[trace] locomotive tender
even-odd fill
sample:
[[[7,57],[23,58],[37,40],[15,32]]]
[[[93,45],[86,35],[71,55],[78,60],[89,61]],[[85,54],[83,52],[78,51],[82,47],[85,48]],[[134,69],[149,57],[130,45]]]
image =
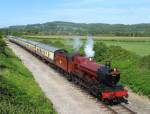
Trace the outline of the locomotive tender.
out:
[[[111,67],[110,63],[104,64],[106,65],[99,64],[89,58],[82,56],[78,54],[71,55],[65,50],[50,46],[37,42],[29,40],[24,39],[22,38],[9,36],[8,40],[19,45],[46,62],[49,63],[52,67],[65,75],[69,81],[72,81],[80,85],[85,88],[92,94],[102,101],[109,103],[112,102],[126,102],[128,101],[124,98],[128,96],[128,91],[124,89],[122,85],[118,83],[120,79],[120,74],[119,70],[115,68],[111,68]]]

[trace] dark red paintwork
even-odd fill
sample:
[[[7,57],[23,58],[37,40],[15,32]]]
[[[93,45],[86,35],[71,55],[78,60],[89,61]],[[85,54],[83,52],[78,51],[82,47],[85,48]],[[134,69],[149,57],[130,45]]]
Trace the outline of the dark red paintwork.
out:
[[[84,80],[88,81],[89,82],[94,81],[92,80],[96,80],[96,72],[100,66],[100,65],[93,61],[88,58],[81,56],[75,56],[73,62],[74,68],[72,72],[75,74],[76,74],[81,78]]]
[[[68,62],[67,57],[65,53],[60,51],[60,52],[55,53],[55,59],[54,57],[55,64],[65,71],[67,72],[68,70]]]

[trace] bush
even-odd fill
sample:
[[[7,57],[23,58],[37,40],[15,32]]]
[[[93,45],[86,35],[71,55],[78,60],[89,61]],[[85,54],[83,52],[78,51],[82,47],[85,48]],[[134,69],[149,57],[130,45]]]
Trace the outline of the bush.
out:
[[[52,43],[54,44],[53,45],[60,48],[64,47],[64,44],[60,41],[56,41]]]
[[[0,53],[2,53],[6,55],[5,50],[6,44],[2,38],[2,35],[0,33]]]
[[[45,44],[54,44],[49,40],[44,39],[44,40],[41,41]]]
[[[150,69],[150,55],[146,55],[148,56],[145,56],[140,59],[140,66],[146,68]]]
[[[102,62],[100,61],[106,60],[106,57],[107,59],[109,55],[108,54],[108,47],[103,43],[97,42],[94,46],[95,55],[94,58],[97,62]]]

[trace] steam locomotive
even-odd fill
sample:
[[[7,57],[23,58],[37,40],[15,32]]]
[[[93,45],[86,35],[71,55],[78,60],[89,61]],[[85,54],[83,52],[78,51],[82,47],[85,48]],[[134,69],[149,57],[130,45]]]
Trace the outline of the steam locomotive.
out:
[[[65,50],[50,46],[37,42],[29,40],[23,39],[24,38],[9,37],[8,40],[19,45],[38,57],[48,63],[55,69],[63,74],[68,80],[73,82],[83,87],[89,92],[97,98],[106,103],[111,103],[115,102],[119,103],[123,102],[127,102],[126,98],[128,97],[128,91],[124,89],[124,87],[120,84],[119,83],[120,77],[120,73],[118,69],[116,68],[112,68],[110,62],[107,62],[105,65],[96,63],[95,61],[91,59],[76,53],[77,54],[70,54]]]

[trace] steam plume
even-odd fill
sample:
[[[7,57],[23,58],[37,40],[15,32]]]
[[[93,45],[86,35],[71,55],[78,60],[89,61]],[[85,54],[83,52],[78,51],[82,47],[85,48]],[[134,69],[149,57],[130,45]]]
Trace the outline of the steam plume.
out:
[[[85,46],[84,51],[86,55],[86,57],[94,57],[95,51],[93,49],[94,42],[92,36],[87,36],[87,40]]]
[[[81,42],[79,37],[75,37],[73,41],[73,47],[76,52],[79,51],[80,47],[81,49],[82,43],[83,42]]]

